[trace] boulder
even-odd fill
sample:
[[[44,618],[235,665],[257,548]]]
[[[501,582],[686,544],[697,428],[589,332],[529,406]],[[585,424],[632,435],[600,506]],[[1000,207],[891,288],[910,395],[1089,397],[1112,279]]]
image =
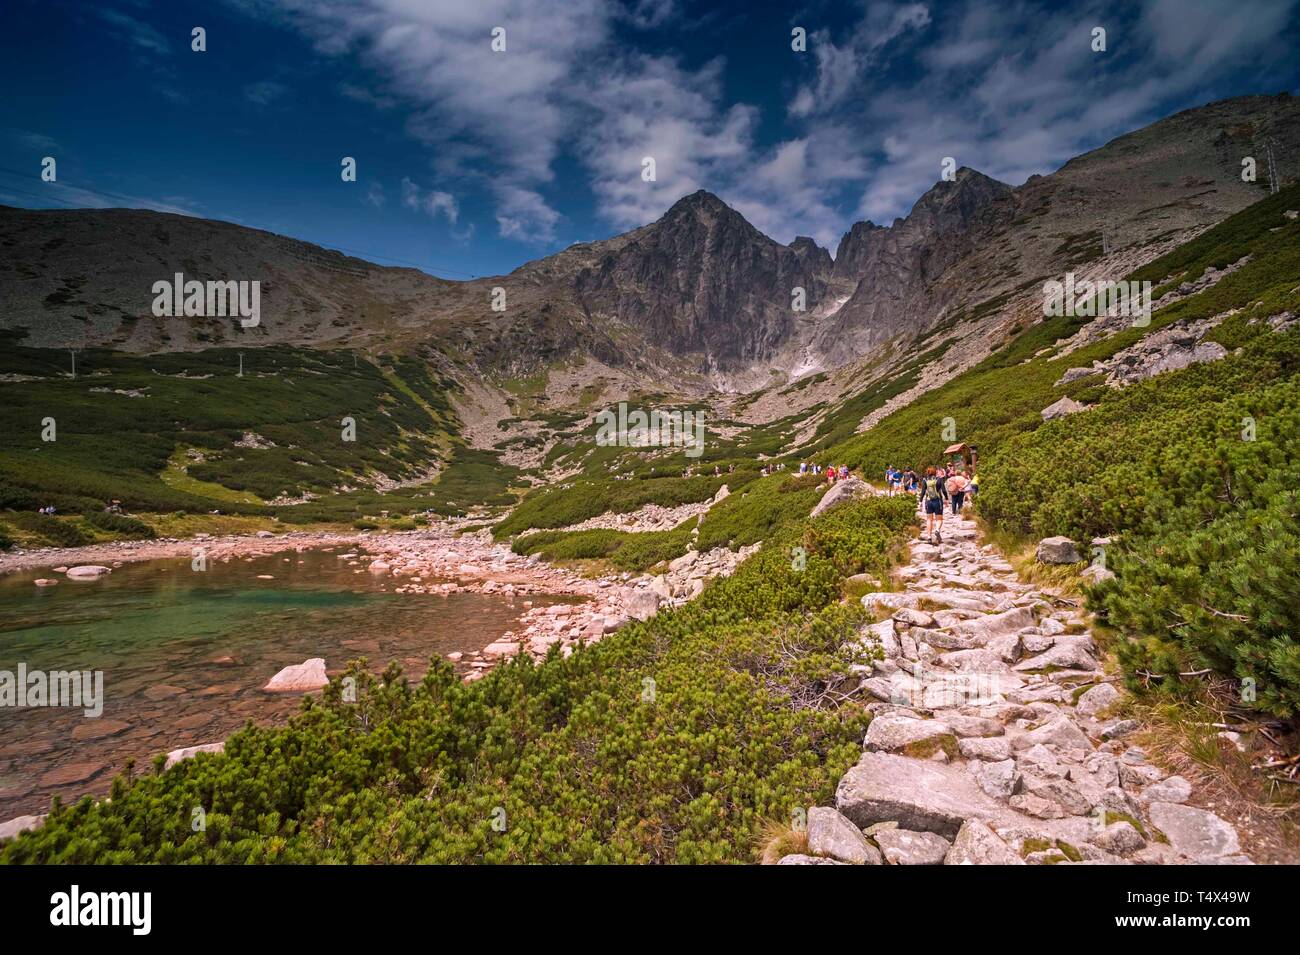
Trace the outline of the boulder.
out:
[[[1094,716],[1105,710],[1119,700],[1121,694],[1114,686],[1108,683],[1101,683],[1084,692],[1078,699],[1076,709],[1079,713],[1090,716]]]
[[[111,568],[101,565],[80,565],[69,568],[66,572],[66,576],[70,579],[78,580],[81,579],[94,579],[107,574],[111,573]]]
[[[810,513],[810,517],[815,518],[829,509],[849,500],[874,495],[878,493],[871,485],[856,476],[852,476],[846,479],[838,481],[826,492]]]
[[[634,590],[628,595],[623,608],[629,617],[642,621],[648,620],[658,612],[662,599],[661,595],[652,590]]]
[[[981,790],[969,773],[960,767],[878,752],[866,752],[839,782],[836,794],[836,808],[859,827],[892,820],[905,829],[934,832],[947,838],[955,836],[965,820],[972,817],[994,819],[1003,813],[1003,808]]]
[[[1083,411],[1090,407],[1065,396],[1041,410],[1040,414],[1044,421],[1052,420]]]
[[[944,861],[945,865],[973,864],[978,865],[1023,865],[1024,861],[985,824],[976,820],[967,820],[961,827]]]
[[[306,692],[320,689],[328,685],[328,678],[326,674],[325,662],[323,658],[311,658],[301,664],[288,666],[279,671],[262,689],[272,692]]]
[[[952,628],[957,633],[982,644],[995,637],[1017,633],[1022,629],[1034,625],[1034,615],[1032,609],[1027,607],[1016,607],[1000,613],[992,613],[959,623]]]
[[[1094,586],[1103,582],[1115,579],[1115,573],[1099,565],[1091,564],[1080,573],[1080,578],[1089,584]]]
[[[1227,822],[1213,813],[1176,803],[1164,802],[1152,802],[1149,808],[1150,821],[1167,837],[1172,848],[1182,855],[1198,861],[1206,862],[1239,853],[1240,849],[1236,830]]]
[[[857,826],[837,810],[827,807],[813,807],[808,811],[807,828],[808,850],[811,855],[828,856],[851,864],[882,864],[880,851],[870,844]]]
[[[1040,563],[1071,564],[1080,562],[1082,558],[1073,540],[1065,536],[1055,536],[1040,540],[1036,553],[1036,558]]]
[[[164,770],[168,769],[180,762],[201,753],[220,753],[224,751],[224,742],[219,742],[199,745],[177,749],[167,753]]]
[[[43,822],[45,815],[22,815],[6,821],[0,824],[0,840],[12,838],[22,832],[38,828]]]
[[[942,865],[951,845],[948,840],[934,833],[896,828],[887,828],[874,832],[874,838],[888,863],[896,865]]]

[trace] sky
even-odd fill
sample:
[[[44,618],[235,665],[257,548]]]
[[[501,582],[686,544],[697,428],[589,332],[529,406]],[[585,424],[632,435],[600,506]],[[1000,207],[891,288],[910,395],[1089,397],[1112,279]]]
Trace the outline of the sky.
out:
[[[778,242],[806,234],[831,250],[856,220],[888,224],[938,180],[945,156],[1013,185],[1172,112],[1232,96],[1296,91],[1300,62],[1300,0],[1134,0],[1056,4],[1011,0],[911,2],[693,2],[686,0],[143,0],[7,0],[0,61],[0,203],[35,208],[134,207],[225,220],[308,240],[383,264],[412,266],[449,279],[498,274],[577,242],[600,239],[653,221],[678,199],[701,188],[715,192]],[[56,181],[41,180],[44,158],[56,159]],[[345,156],[356,160],[356,182],[341,177]],[[193,29],[203,29],[206,49],[194,50]]]

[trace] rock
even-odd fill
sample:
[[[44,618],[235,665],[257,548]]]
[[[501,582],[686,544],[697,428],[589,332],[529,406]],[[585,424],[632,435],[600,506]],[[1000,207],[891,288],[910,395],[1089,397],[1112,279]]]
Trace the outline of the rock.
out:
[[[80,565],[69,568],[66,572],[66,576],[70,579],[94,579],[112,572],[110,567],[99,565]]]
[[[777,865],[842,865],[847,864],[834,859],[801,854],[792,854],[783,857],[778,861]]]
[[[34,582],[35,586],[42,587],[54,586],[58,584],[58,581],[54,579],[44,578],[37,578]]]
[[[1184,803],[1189,799],[1192,793],[1191,783],[1183,777],[1178,775],[1173,775],[1162,781],[1150,786],[1140,794],[1140,799],[1144,801],[1156,801],[1170,803]]]
[[[1080,578],[1089,584],[1094,586],[1103,582],[1115,579],[1115,573],[1099,565],[1093,564],[1084,569],[1080,574]]]
[[[828,856],[853,864],[882,864],[880,851],[870,844],[857,826],[837,810],[827,807],[813,807],[808,811],[807,828],[808,850],[811,855]]]
[[[892,659],[898,657],[901,653],[901,648],[896,635],[895,623],[891,618],[869,626],[863,632],[864,637],[870,642],[879,645],[886,659]]]
[[[629,594],[623,609],[632,618],[642,621],[650,619],[657,613],[662,602],[661,595],[652,590],[635,590]]]
[[[0,824],[0,840],[10,839],[22,832],[37,829],[43,822],[45,815],[22,815],[6,821]]]
[[[912,608],[903,608],[892,613],[892,619],[896,622],[916,627],[929,628],[934,626],[934,618],[931,614]]]
[[[1104,726],[1100,735],[1103,740],[1119,739],[1131,734],[1140,728],[1140,724],[1136,720],[1124,719],[1114,721]]]
[[[1021,629],[1034,625],[1034,615],[1032,609],[1025,607],[1016,607],[1000,613],[989,614],[960,623],[952,628],[957,633],[983,643],[997,636],[1018,633]]]
[[[328,685],[324,658],[312,658],[300,664],[286,667],[277,673],[262,689],[272,692],[303,692],[317,690]]]
[[[838,481],[828,490],[810,513],[810,518],[815,518],[829,509],[849,500],[870,496],[878,493],[872,486],[855,476]]]
[[[968,820],[963,823],[944,861],[945,865],[973,864],[978,865],[1023,865],[1024,861],[985,824],[976,820]]]
[[[200,753],[220,753],[224,751],[224,741],[214,743],[204,744],[173,750],[167,753],[164,770],[169,769],[176,764]]]
[[[1078,699],[1076,706],[1077,712],[1090,716],[1094,716],[1108,708],[1118,700],[1121,695],[1115,687],[1108,683],[1101,683],[1084,692]]]
[[[1124,856],[1142,849],[1146,846],[1146,841],[1133,825],[1125,821],[1120,821],[1107,826],[1102,832],[1091,840],[1096,845],[1109,852]]]
[[[382,560],[374,560],[368,567],[369,573],[379,576],[388,574],[392,570],[392,565],[386,561]]]
[[[944,715],[944,719],[958,737],[966,738],[971,737],[1000,737],[1006,732],[1002,724],[993,719],[963,715],[957,716]]]
[[[1011,758],[1011,743],[1006,737],[993,737],[991,738],[966,738],[958,740],[958,747],[961,756],[967,759],[1000,762]]]
[[[260,530],[255,533],[258,538],[271,538],[275,536],[273,533],[267,530]]]
[[[1065,564],[1079,563],[1082,559],[1075,544],[1070,538],[1063,536],[1055,536],[1040,540],[1036,554],[1037,560],[1042,563]]]
[[[1012,796],[1019,788],[1021,779],[1014,760],[1008,758],[998,761],[978,762],[973,765],[973,775],[981,790],[989,796],[996,798],[1006,798]],[[994,742],[991,740],[983,740],[979,742]]]
[[[1013,746],[1018,750],[1028,749],[1040,743],[1058,751],[1075,752],[1085,755],[1093,752],[1092,744],[1080,728],[1064,714],[1015,739]]]
[[[1053,646],[1044,652],[1024,660],[1014,666],[1015,671],[1030,672],[1049,668],[1091,670],[1096,667],[1095,644],[1091,637],[1086,635],[1067,636],[1063,635],[1055,638]]]
[[[85,741],[105,738],[115,736],[129,729],[131,724],[118,720],[96,718],[80,722],[71,732],[71,738],[76,741]]]
[[[951,845],[948,840],[934,833],[896,828],[882,829],[874,833],[874,837],[888,863],[896,865],[942,865]]]
[[[1041,410],[1040,414],[1044,421],[1052,420],[1086,410],[1090,407],[1065,396]]]
[[[900,715],[887,715],[872,719],[866,735],[865,748],[870,751],[901,752],[911,757],[925,759],[941,751],[952,757],[957,756],[957,740],[950,727],[942,721],[917,719]]]
[[[1151,822],[1167,837],[1172,848],[1179,853],[1195,860],[1208,862],[1223,856],[1236,855],[1240,850],[1237,833],[1229,823],[1213,813],[1192,807],[1170,802],[1152,802],[1148,809]]]
[[[1040,796],[1027,793],[1021,793],[1011,797],[1009,801],[1011,806],[1021,812],[1036,818],[1047,820],[1064,818],[1067,814],[1065,809],[1053,801]]]
[[[969,817],[996,819],[1003,811],[1002,807],[983,792],[969,774],[960,767],[878,752],[866,752],[840,781],[836,794],[836,808],[860,827],[886,821],[896,821],[902,828],[934,832],[951,839]]]

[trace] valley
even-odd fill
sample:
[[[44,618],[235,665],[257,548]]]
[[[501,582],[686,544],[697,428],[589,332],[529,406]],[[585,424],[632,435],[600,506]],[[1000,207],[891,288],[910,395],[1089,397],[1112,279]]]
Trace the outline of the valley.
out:
[[[1296,719],[1300,709],[1296,436],[1300,434],[1300,187],[1288,166],[1276,191],[1240,180],[1240,151],[1262,136],[1300,147],[1296,101],[1286,95],[1222,101],[1161,120],[1014,188],[963,166],[889,227],[857,222],[832,255],[809,238],[779,245],[710,192],[689,194],[654,223],[523,265],[508,275],[453,283],[228,224],[130,210],[0,211],[0,394],[8,407],[0,438],[0,668],[62,648],[127,686],[106,713],[122,729],[91,739],[38,712],[0,753],[0,816],[45,816],[0,849],[3,861],[618,862],[889,861],[913,852],[947,862],[1294,861]],[[885,493],[886,468],[944,464],[956,444],[978,448],[979,494],[940,543],[919,540],[916,496]],[[152,314],[149,275],[260,279],[260,322]],[[915,664],[1009,677],[1015,687],[961,707],[896,699],[889,681]],[[1068,279],[1075,296],[1086,284],[1151,290],[1135,314],[1047,300]],[[261,690],[279,668],[323,657],[330,682],[292,700]],[[627,435],[639,408],[649,421],[691,422],[690,440]],[[221,741],[225,747],[146,772],[151,756]],[[76,582],[53,568],[104,564],[102,579]],[[966,804],[927,805],[931,776]],[[1039,542],[1061,539],[1076,559],[1044,559]],[[882,780],[915,778],[914,792],[873,792]],[[187,828],[194,800],[203,799],[208,829]],[[1198,849],[1205,828],[1223,851]]]

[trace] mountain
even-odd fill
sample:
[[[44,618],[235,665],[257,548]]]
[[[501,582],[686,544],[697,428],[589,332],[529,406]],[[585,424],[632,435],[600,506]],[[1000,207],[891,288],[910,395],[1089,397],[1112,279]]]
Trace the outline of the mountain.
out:
[[[1043,280],[1068,270],[1116,279],[1264,195],[1264,182],[1241,182],[1241,160],[1273,141],[1284,181],[1295,178],[1300,143],[1300,104],[1283,94],[1225,100],[1163,119],[1013,188],[967,167],[929,189],[905,216],[887,227],[859,221],[842,237],[834,257],[804,236],[785,246],[762,234],[717,196],[701,191],[680,199],[658,221],[606,240],[582,243],[522,266],[508,275],[452,283],[414,270],[379,266],[307,243],[231,224],[136,210],[0,210],[0,328],[23,329],[26,343],[54,347],[100,344],[135,352],[190,350],[219,345],[287,344],[420,354],[462,379],[497,381],[590,364],[594,374],[622,373],[645,385],[698,394],[712,389],[750,391],[818,371],[901,357],[907,339],[942,335],[973,343],[953,355],[975,355],[1001,326],[1033,319],[1033,300]],[[235,319],[156,318],[151,312],[152,284],[179,272],[196,279],[260,279],[263,321],[257,329],[241,329]],[[793,308],[795,288],[804,289],[806,312]],[[497,288],[505,290],[505,310],[491,307]]]

